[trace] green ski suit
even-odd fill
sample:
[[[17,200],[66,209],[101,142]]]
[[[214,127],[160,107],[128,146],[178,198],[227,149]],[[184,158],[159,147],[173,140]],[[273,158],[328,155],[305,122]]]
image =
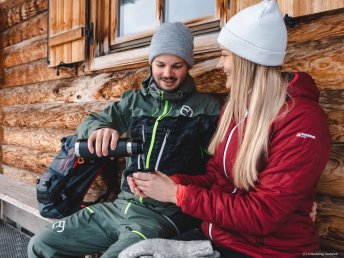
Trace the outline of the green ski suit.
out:
[[[131,193],[126,180],[127,176],[136,171],[154,171],[158,170],[168,175],[183,173],[190,175],[195,175],[205,172],[206,155],[205,150],[216,128],[217,120],[220,109],[220,102],[213,97],[197,92],[194,81],[189,74],[177,92],[172,93],[159,90],[151,77],[144,81],[141,90],[126,91],[120,101],[112,104],[102,112],[90,115],[78,128],[78,134],[80,138],[86,138],[95,130],[101,128],[114,128],[121,134],[125,132],[128,137],[144,140],[144,153],[126,159],[126,168],[122,173],[121,191],[117,199],[112,203],[100,203],[83,209],[75,214],[54,223],[48,228],[31,239],[28,249],[29,257],[75,257],[100,252],[104,252],[101,257],[116,257],[125,248],[134,243],[147,238],[169,238],[174,237],[198,225],[198,221],[182,213],[180,208],[171,203],[164,203],[148,198],[139,198]]]

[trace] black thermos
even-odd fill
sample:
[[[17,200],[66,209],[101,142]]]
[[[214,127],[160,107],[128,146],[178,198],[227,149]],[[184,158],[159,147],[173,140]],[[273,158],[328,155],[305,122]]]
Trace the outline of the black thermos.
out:
[[[131,155],[139,154],[143,152],[143,143],[139,141],[134,141],[133,139],[125,138],[119,138],[117,144],[116,150],[112,150],[109,145],[108,152],[108,157],[133,156]],[[87,159],[94,159],[99,158],[96,154],[95,150],[94,153],[90,153],[87,144],[88,139],[79,139],[75,144],[75,154],[80,157]],[[94,143],[94,149],[95,147],[95,141]]]

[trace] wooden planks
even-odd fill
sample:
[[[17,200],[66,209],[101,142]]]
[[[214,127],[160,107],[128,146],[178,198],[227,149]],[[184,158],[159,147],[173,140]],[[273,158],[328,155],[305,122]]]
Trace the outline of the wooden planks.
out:
[[[35,37],[45,35],[47,34],[47,11],[42,13],[22,22],[15,25],[1,33],[0,34],[0,48],[4,48]]]
[[[282,14],[287,14],[290,16],[295,17],[308,15],[337,9],[344,8],[344,1],[340,0],[281,0],[276,0],[277,3]],[[245,8],[258,3],[262,1],[259,0],[242,0],[238,1],[230,1],[230,7],[229,14],[231,18],[234,15]]]
[[[316,223],[318,232],[320,239],[321,248],[332,252],[337,251],[339,255],[333,257],[342,257],[344,254],[344,241],[342,236],[344,235],[344,199],[340,198],[332,197],[324,195],[319,195],[317,199],[318,206]]]
[[[47,40],[45,35],[39,36],[19,43],[5,48],[0,58],[0,66],[4,68],[9,68],[17,65],[24,64],[41,59],[46,58],[47,54]]]
[[[297,0],[277,0],[278,6],[279,4],[280,9],[283,14],[288,13],[289,15],[294,17],[307,15],[316,13],[323,12],[335,9],[344,8],[344,1],[340,0],[301,0],[303,1]]]
[[[60,150],[61,144],[60,139],[65,136],[74,134],[77,132],[74,130],[57,129],[45,128],[38,128],[16,127],[0,126],[0,144],[18,146],[28,148],[39,151],[50,152],[56,152]]]
[[[344,198],[344,143],[337,143],[332,145],[332,151],[330,156],[330,160],[321,176],[321,178],[317,186],[317,192],[324,195],[335,196]]]
[[[58,77],[56,73],[56,69],[47,67],[47,59],[41,59],[32,62],[23,64],[13,67],[4,69],[3,82],[2,87],[11,87],[47,81],[68,78],[76,76],[76,67],[66,68],[61,68],[59,76]]]
[[[118,100],[121,95],[115,86],[107,95],[102,93],[104,88],[109,84],[109,82],[118,80],[118,78],[129,73],[117,74],[107,74],[103,73],[95,76],[83,76],[37,83],[27,85],[19,87],[12,87],[0,89],[0,101],[3,106],[23,105],[30,104],[35,104],[51,102],[66,102],[66,103],[108,100],[110,99],[114,100]]]
[[[30,1],[25,1],[22,3],[12,8],[0,9],[0,31],[2,31],[14,25],[22,22],[38,14],[47,10],[48,2],[48,0],[28,0]]]
[[[60,103],[46,104],[28,105],[8,107],[3,107],[0,119],[3,125],[17,127],[49,128],[60,129],[75,130],[77,125],[80,124],[89,112],[94,112],[102,110],[112,102],[106,102],[104,101],[100,103],[95,102],[89,103],[74,103],[70,104]]]
[[[23,227],[31,232],[36,233],[52,222],[53,220],[48,219],[41,217],[38,211],[37,207],[37,203],[35,189],[33,186],[6,176],[0,174],[0,196],[2,215],[2,220],[8,218],[19,223]]]

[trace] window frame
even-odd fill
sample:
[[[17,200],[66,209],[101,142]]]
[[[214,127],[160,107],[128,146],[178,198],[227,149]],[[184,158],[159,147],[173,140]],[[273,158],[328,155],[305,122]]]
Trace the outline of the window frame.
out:
[[[94,29],[92,42],[89,47],[88,70],[89,72],[111,68],[115,70],[145,66],[147,62],[149,50],[149,44],[152,36],[158,27],[151,30],[124,36],[116,37],[118,26],[118,15],[111,15],[118,13],[119,0],[90,0],[89,24],[93,24]],[[215,10],[214,15],[200,17],[190,20],[184,22],[194,34],[194,51],[195,55],[208,52],[218,51],[218,46],[216,40],[220,29],[227,19],[229,11],[227,4],[229,0],[214,0]],[[164,0],[156,0],[157,8],[156,20],[161,22],[162,16],[163,4]],[[103,12],[100,10],[109,10],[109,12]],[[115,47],[120,47],[119,51]],[[206,34],[201,33],[206,32]]]

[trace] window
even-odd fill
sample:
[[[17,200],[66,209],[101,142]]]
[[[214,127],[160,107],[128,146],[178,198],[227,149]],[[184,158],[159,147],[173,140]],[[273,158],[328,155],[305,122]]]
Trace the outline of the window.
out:
[[[188,25],[195,37],[195,50],[204,51],[213,49],[216,42],[216,38],[213,32],[218,32],[222,23],[226,20],[228,13],[228,0],[97,0],[90,0],[90,22],[94,27],[96,31],[94,44],[91,48],[90,53],[94,59],[90,67],[91,70],[109,67],[120,66],[134,64],[139,65],[140,63],[147,62],[148,48],[152,36],[160,24],[167,22],[172,22],[181,21]]]
[[[80,62],[88,57],[88,71],[110,68],[114,69],[131,68],[135,66],[142,66],[147,64],[148,48],[151,38],[159,25],[165,22],[181,21],[189,26],[195,37],[194,41],[196,58],[200,56],[208,58],[212,55],[218,53],[218,46],[216,40],[220,27],[233,15],[244,8],[262,1],[259,0],[139,0],[49,0],[49,13],[48,56],[49,66],[54,67],[62,63],[66,64]],[[276,0],[283,14],[287,13],[293,17],[342,8],[344,8],[343,1],[321,0]]]

